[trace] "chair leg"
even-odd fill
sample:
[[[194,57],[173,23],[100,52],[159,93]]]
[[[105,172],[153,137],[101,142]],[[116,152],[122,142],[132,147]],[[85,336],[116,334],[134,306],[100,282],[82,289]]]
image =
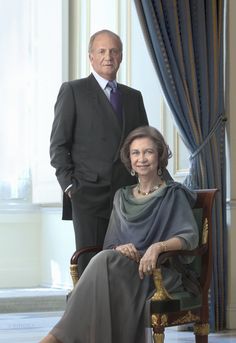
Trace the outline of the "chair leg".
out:
[[[164,333],[153,333],[153,339],[154,343],[164,343]]]
[[[209,324],[207,323],[195,323],[194,326],[195,342],[198,343],[208,343],[209,328]]]
[[[165,326],[167,322],[167,318],[166,315],[161,316],[158,314],[152,314],[151,319],[151,325],[153,332],[153,339],[154,343],[164,343],[164,336]]]

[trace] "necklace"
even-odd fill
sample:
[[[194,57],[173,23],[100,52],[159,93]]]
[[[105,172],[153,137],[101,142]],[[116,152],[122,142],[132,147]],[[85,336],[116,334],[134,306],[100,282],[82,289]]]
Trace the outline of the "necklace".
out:
[[[162,184],[161,183],[153,187],[152,189],[147,192],[145,192],[141,191],[140,187],[140,183],[138,183],[137,186],[137,190],[138,194],[140,194],[144,196],[146,196],[152,193],[158,189],[159,189]]]

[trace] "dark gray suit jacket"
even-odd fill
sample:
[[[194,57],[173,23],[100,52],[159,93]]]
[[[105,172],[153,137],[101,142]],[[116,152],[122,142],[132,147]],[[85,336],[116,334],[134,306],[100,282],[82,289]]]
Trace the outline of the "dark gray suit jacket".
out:
[[[108,99],[92,74],[88,78],[62,83],[55,106],[55,115],[51,135],[50,150],[51,164],[56,170],[56,175],[63,191],[72,183],[72,197],[74,192],[79,199],[78,205],[81,209],[95,215],[109,218],[113,197],[116,190],[124,185],[131,184],[135,182],[124,167],[119,158],[120,148],[125,138],[130,131],[139,126],[148,125],[148,122],[141,93],[125,85],[117,84],[123,98],[123,123],[122,128]],[[70,199],[64,193],[63,206],[63,219],[71,219]]]

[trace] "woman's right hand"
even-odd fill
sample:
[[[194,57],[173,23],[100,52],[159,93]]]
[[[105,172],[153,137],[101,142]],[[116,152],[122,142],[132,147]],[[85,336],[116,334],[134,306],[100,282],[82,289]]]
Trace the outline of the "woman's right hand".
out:
[[[115,250],[119,251],[120,253],[137,262],[138,263],[139,263],[141,256],[139,252],[136,248],[132,243],[128,243],[128,244],[121,245],[116,247]]]
[[[148,248],[142,257],[139,264],[139,273],[140,279],[143,279],[145,275],[151,275],[156,266],[157,259],[159,255],[159,254],[163,252],[163,246],[159,243],[154,243]]]

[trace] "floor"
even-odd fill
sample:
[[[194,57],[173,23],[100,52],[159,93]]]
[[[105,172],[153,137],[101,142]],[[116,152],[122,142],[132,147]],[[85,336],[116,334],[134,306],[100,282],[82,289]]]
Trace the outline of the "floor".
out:
[[[0,314],[0,343],[38,343],[42,337],[44,337],[61,316],[62,312],[34,312],[32,313],[22,313]]]
[[[50,330],[60,318],[65,307],[67,290],[40,288],[35,288],[33,289],[0,289],[0,343],[38,343]],[[186,332],[177,330],[177,328],[170,328],[165,330],[165,343],[194,343],[195,341],[193,332],[184,331]],[[236,330],[218,334],[209,334],[209,343],[236,343]]]
[[[0,343],[38,343],[58,320],[61,316],[62,312],[34,312],[32,313],[1,314],[0,315]],[[183,332],[179,331],[175,328],[166,329],[165,339],[165,343],[195,343],[194,337],[192,332]],[[218,335],[214,334],[210,334],[209,339],[209,343],[236,343],[236,331],[229,331]]]

